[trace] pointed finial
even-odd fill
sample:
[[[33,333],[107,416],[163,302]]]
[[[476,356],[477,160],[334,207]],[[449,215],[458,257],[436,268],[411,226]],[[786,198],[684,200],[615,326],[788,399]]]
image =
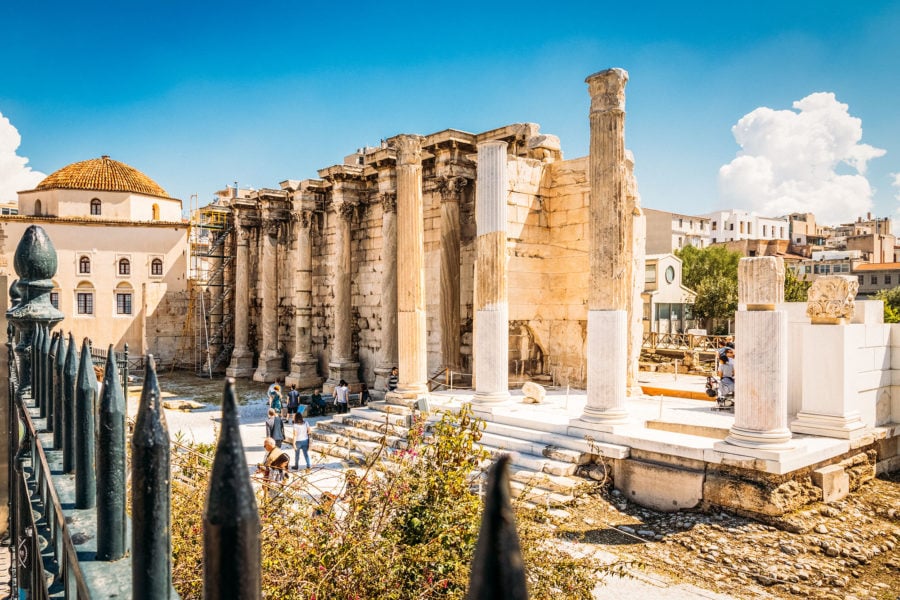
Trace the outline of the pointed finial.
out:
[[[90,342],[88,338],[84,338],[82,343],[76,388],[75,416],[76,420],[75,442],[76,454],[75,458],[76,492],[75,508],[80,509],[94,508],[96,502],[95,441],[95,398],[97,382],[92,363],[90,349]]]

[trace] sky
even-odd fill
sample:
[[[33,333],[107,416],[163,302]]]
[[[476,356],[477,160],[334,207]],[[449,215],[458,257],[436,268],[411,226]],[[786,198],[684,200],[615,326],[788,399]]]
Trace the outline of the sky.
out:
[[[626,144],[634,153],[643,206],[692,215],[735,206],[773,216],[795,211],[814,211],[820,223],[835,224],[866,215],[900,216],[900,1],[738,2],[455,2],[451,3],[371,2],[147,0],[0,2],[0,201],[8,201],[66,164],[107,154],[142,171],[189,207],[192,194],[204,205],[228,185],[276,188],[285,179],[315,178],[317,170],[338,163],[358,148],[401,133],[426,134],[450,128],[476,133],[514,122],[538,122],[543,133],[558,135],[566,159],[587,155],[589,138],[587,75],[611,67],[626,68]]]

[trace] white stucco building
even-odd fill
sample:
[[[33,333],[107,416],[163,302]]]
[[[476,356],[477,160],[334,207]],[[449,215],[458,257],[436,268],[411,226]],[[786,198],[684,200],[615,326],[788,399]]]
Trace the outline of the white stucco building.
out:
[[[752,239],[768,240],[775,239],[790,240],[790,225],[786,217],[777,218],[763,217],[749,211],[738,209],[730,209],[712,212],[704,216],[710,220],[710,236],[712,244],[739,240]]]

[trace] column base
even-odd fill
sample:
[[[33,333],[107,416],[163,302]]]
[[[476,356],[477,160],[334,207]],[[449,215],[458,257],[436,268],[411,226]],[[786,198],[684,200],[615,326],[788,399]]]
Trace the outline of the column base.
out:
[[[249,378],[254,374],[253,357],[253,353],[246,350],[241,350],[235,349],[232,354],[229,365],[226,369],[226,376],[236,378]]]
[[[805,412],[801,411],[797,414],[797,418],[791,423],[790,428],[792,432],[842,439],[853,440],[862,437],[867,433],[867,429],[858,414],[843,416],[825,415]]]
[[[295,385],[299,390],[315,389],[322,383],[324,378],[317,374],[318,361],[311,356],[299,358],[295,357],[291,362],[291,372],[285,377],[285,386]]]
[[[483,392],[476,391],[472,399],[472,404],[494,404],[507,401],[511,398],[509,391]]]
[[[396,365],[385,366],[376,366],[374,370],[375,374],[375,380],[373,386],[373,392],[387,393],[388,381],[392,368]]]
[[[791,431],[787,429],[780,429],[768,431],[758,431],[732,426],[728,436],[724,439],[724,444],[746,448],[780,451],[792,449],[795,445],[791,441]]]
[[[282,359],[281,355],[275,354],[267,356],[261,356],[256,370],[253,374],[253,380],[260,382],[272,382],[283,379],[287,373],[282,367]]]
[[[586,406],[581,416],[569,421],[570,428],[584,430],[602,432],[613,432],[614,429],[618,429],[631,424],[630,415],[626,409],[618,408],[613,408],[605,410],[600,410]]]
[[[342,379],[349,384],[354,384],[359,382],[358,372],[360,367],[360,362],[340,361],[338,362],[329,362],[329,369],[328,378],[325,385],[333,389]]]
[[[618,422],[601,422],[585,421],[582,417],[569,420],[569,425],[566,431],[566,435],[579,438],[593,438],[598,434],[608,433],[609,434],[620,434],[626,429],[633,430],[633,423],[628,421]]]

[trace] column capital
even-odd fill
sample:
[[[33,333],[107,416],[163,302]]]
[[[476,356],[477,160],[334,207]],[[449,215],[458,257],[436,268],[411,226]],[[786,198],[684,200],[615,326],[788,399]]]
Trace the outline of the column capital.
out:
[[[397,165],[417,165],[421,164],[422,158],[422,143],[423,137],[415,134],[402,134],[392,138],[392,145],[397,149]]]
[[[310,227],[311,223],[311,211],[307,210],[298,210],[291,212],[291,221],[298,224],[301,228],[306,229]]]
[[[468,181],[465,177],[459,176],[440,176],[435,180],[436,188],[439,191],[444,202],[459,200],[459,196],[465,186],[468,185]]]
[[[588,85],[591,102],[591,112],[624,111],[625,107],[625,86],[629,77],[627,71],[619,68],[612,68],[589,75],[585,80]]]
[[[350,223],[357,209],[358,203],[349,201],[343,200],[334,203],[335,212],[342,219]]]
[[[378,198],[382,206],[382,210],[385,212],[395,213],[397,204],[397,195],[395,191],[390,191],[388,192],[383,192],[378,195]]]
[[[278,237],[280,232],[282,223],[280,220],[276,219],[269,218],[264,220],[262,224],[265,231],[268,236],[273,237]]]

